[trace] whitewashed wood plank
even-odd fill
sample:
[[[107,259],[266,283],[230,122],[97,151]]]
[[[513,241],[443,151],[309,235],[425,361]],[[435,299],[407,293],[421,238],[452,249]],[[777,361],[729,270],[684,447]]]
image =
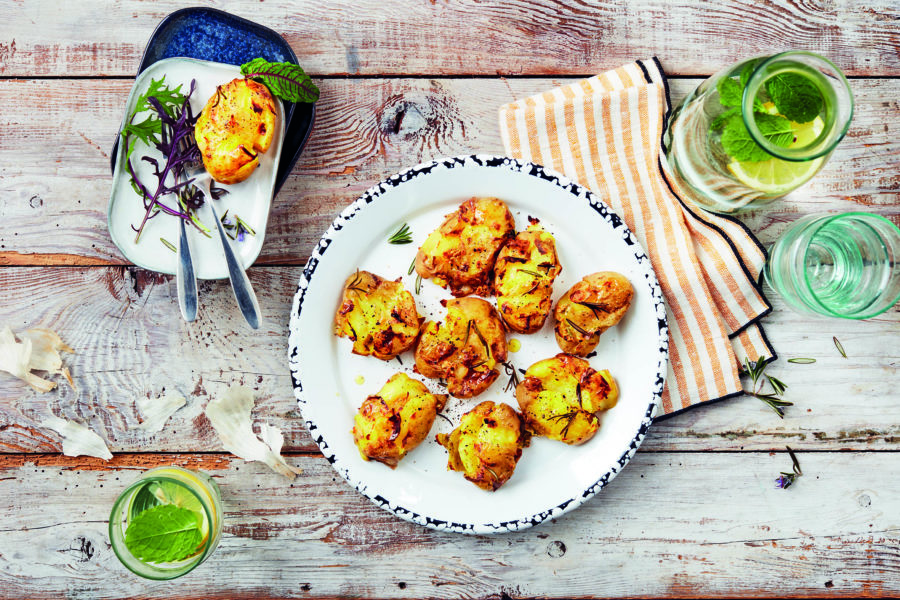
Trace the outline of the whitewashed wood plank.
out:
[[[710,3],[693,0],[666,2],[509,0],[487,3],[465,0],[445,2],[392,1],[389,9],[378,0],[333,0],[328,2],[279,0],[263,2],[206,2],[274,29],[286,38],[307,70],[315,74],[505,74],[590,73],[657,54],[674,74],[707,74],[744,57],[798,47],[823,53],[852,75],[897,75],[900,71],[897,4],[889,0],[856,0],[844,2],[810,3],[781,0],[749,3]],[[51,75],[133,75],[150,34],[165,15],[185,5],[177,0],[73,3],[42,0],[0,4],[0,21],[5,24],[0,40],[0,74],[8,76]]]
[[[562,518],[519,533],[473,537],[439,533],[400,520],[354,492],[321,457],[289,457],[305,471],[292,485],[263,467],[237,461],[202,464],[222,488],[226,529],[217,552],[203,565],[175,583],[142,581],[118,563],[108,543],[105,520],[116,495],[139,474],[142,458],[147,466],[168,462],[197,466],[194,457],[145,455],[117,465],[116,470],[98,470],[98,461],[42,456],[3,458],[6,468],[0,468],[0,517],[4,524],[0,538],[0,589],[9,597],[129,598],[134,597],[390,597],[394,598],[577,597],[755,597],[890,596],[900,593],[897,547],[900,542],[900,453],[800,453],[803,475],[790,490],[775,490],[774,477],[791,466],[787,453],[640,453],[602,493]]]
[[[308,147],[274,204],[260,264],[302,264],[316,241],[337,213],[370,186],[401,169],[436,157],[477,152],[502,154],[496,111],[500,104],[541,91],[566,80],[537,79],[485,80],[320,80],[323,92],[318,119]],[[108,153],[119,125],[130,82],[86,80],[0,81],[0,105],[5,106],[0,128],[0,217],[0,264],[86,264],[123,263],[123,259],[110,240],[106,226],[106,208],[110,186]],[[823,170],[809,185],[745,219],[765,243],[774,239],[799,214],[860,209],[886,214],[900,224],[900,80],[853,80],[858,107],[851,130]],[[673,80],[673,98],[682,98],[699,80]],[[46,110],[36,111],[22,97],[44,98]]]
[[[213,451],[221,448],[202,412],[211,395],[221,394],[228,385],[239,382],[258,390],[257,414],[285,432],[287,449],[316,451],[294,403],[286,360],[288,314],[301,267],[253,267],[249,272],[260,299],[264,321],[261,331],[251,332],[237,311],[227,282],[203,282],[200,287],[201,307],[198,321],[189,325],[178,317],[174,280],[132,268],[116,267],[0,267],[0,325],[9,323],[16,331],[33,326],[53,327],[78,353],[65,356],[79,390],[73,391],[64,384],[49,394],[40,395],[0,372],[0,452],[55,452],[60,448],[58,436],[37,426],[50,412],[88,424],[106,439],[112,451]],[[880,450],[900,448],[900,426],[894,418],[900,386],[900,306],[870,321],[815,320],[790,311],[775,298],[775,312],[765,320],[768,335],[782,359],[769,370],[790,386],[785,399],[796,402],[782,421],[756,398],[742,397],[695,409],[656,424],[645,442],[645,450],[778,450],[788,443],[797,448]],[[163,391],[184,393],[189,404],[177,412],[160,434],[150,435],[136,428],[141,418],[133,403],[138,396],[157,398]],[[787,364],[786,357],[816,357],[814,365]],[[843,359],[834,347],[831,336],[838,336],[849,356]]]

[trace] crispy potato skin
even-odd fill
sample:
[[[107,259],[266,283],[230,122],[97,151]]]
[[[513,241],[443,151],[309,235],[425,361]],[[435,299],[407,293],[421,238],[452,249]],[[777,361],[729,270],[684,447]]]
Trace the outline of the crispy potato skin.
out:
[[[400,281],[389,281],[367,271],[358,271],[347,278],[342,294],[341,303],[336,313],[333,330],[338,337],[349,337],[353,342],[353,353],[365,356],[371,355],[383,360],[390,360],[414,345],[423,319],[419,316],[413,296],[405,289]]]
[[[494,269],[494,285],[499,313],[510,330],[521,333],[534,333],[542,327],[552,308],[552,286],[561,269],[553,236],[544,230],[536,219],[531,218],[531,223],[525,231],[519,233],[504,245],[497,257]]]
[[[405,455],[415,448],[427,437],[437,415],[443,408],[448,398],[445,394],[431,394],[424,384],[400,372],[389,378],[379,392],[366,398],[355,417],[352,433],[362,459],[378,461],[393,469]]]
[[[497,364],[507,361],[507,344],[503,322],[492,305],[481,298],[462,298],[443,301],[447,309],[447,317],[443,323],[430,321],[424,324],[415,355],[417,371],[428,378],[443,378],[447,380],[448,392],[455,397],[468,398],[480,394],[494,382],[499,375]]]
[[[586,360],[562,353],[555,357],[537,362],[526,371],[525,378],[516,388],[516,395],[526,426],[531,433],[573,445],[579,445],[591,439],[599,429],[600,423],[599,414],[616,406],[619,394],[617,384],[607,370],[595,371]]]
[[[241,78],[217,87],[217,92],[210,98],[197,121],[195,129],[195,136],[205,168],[216,181],[227,184],[239,183],[249,177],[259,164],[258,153],[267,151],[272,141],[276,124],[275,101],[268,89],[261,83]]]
[[[587,276],[577,283],[558,301],[554,313],[556,322],[555,329],[557,343],[564,352],[580,356],[586,356],[596,347],[602,333],[619,322],[631,304],[634,293],[633,287],[623,275],[615,272],[597,272]]]
[[[431,279],[438,285],[448,289],[456,298],[473,294],[487,296],[492,293],[492,271],[497,254],[504,242],[515,234],[515,225],[513,217],[504,202],[496,198],[480,198],[474,197],[461,204],[458,210],[446,216],[441,226],[430,234],[417,253],[415,267],[418,274],[427,279]]]
[[[465,478],[486,491],[495,491],[510,479],[523,450],[530,442],[530,436],[517,412],[507,404],[484,401],[462,416],[459,426],[449,434],[437,434],[436,440],[448,450],[448,470],[461,471]]]

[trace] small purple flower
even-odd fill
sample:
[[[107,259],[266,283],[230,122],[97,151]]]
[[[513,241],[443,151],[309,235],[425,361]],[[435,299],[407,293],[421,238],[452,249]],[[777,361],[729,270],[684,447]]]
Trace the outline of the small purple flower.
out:
[[[789,487],[793,482],[794,478],[792,475],[788,475],[782,474],[775,480],[776,484],[776,488],[781,489],[785,489]]]
[[[234,222],[231,218],[225,217],[224,217],[221,222],[226,228],[230,228],[234,227]]]
[[[238,230],[237,237],[237,241],[239,242],[243,242],[245,238],[245,233],[244,229],[239,227]]]

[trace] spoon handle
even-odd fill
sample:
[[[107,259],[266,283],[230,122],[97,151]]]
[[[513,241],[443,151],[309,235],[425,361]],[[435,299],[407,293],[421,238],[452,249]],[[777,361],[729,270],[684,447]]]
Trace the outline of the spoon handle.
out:
[[[246,273],[234,251],[216,212],[212,202],[207,194],[207,200],[206,204],[210,206],[223,248],[232,288],[239,307],[245,319],[252,329],[258,329],[261,322],[260,309],[256,295]]]
[[[179,307],[185,321],[192,322],[196,319],[198,308],[198,295],[196,278],[192,261],[190,246],[186,232],[185,221],[179,217],[180,227],[177,250],[176,284]]]

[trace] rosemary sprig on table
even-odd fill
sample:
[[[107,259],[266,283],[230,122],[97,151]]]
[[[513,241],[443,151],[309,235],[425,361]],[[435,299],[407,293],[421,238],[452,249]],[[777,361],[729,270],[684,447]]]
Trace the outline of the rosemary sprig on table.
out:
[[[796,478],[802,476],[802,472],[797,457],[789,446],[785,446],[792,460],[792,472],[781,472],[779,477],[775,480],[777,488],[786,489],[792,485],[795,482]]]
[[[404,223],[399,230],[389,237],[388,242],[392,244],[408,244],[412,242],[412,235],[408,224]]]
[[[764,373],[767,363],[767,357],[761,355],[755,363],[746,358],[740,369],[740,374],[750,376],[752,392],[745,390],[745,394],[758,398],[769,406],[780,418],[784,418],[784,407],[793,406],[792,402],[784,401],[781,397],[788,386],[776,378]],[[774,391],[771,393],[762,393],[762,388],[767,380]]]
[[[504,388],[503,392],[508,392],[511,388],[514,392],[520,382],[517,371],[513,364],[510,362],[504,362],[502,363],[505,373],[509,378],[508,382]]]
[[[813,358],[790,358],[787,362],[795,364],[814,364],[817,360]]]

